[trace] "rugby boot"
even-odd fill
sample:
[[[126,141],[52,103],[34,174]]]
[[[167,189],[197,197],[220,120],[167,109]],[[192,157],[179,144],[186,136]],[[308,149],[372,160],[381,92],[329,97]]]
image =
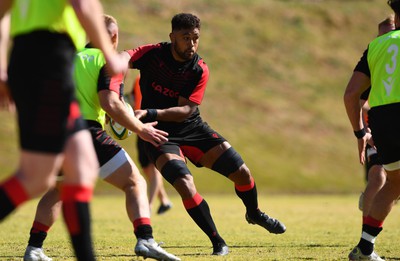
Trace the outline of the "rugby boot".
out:
[[[376,252],[373,252],[369,255],[363,255],[359,247],[355,247],[350,253],[348,256],[349,260],[351,261],[362,260],[379,261],[384,261],[384,259],[380,258]]]
[[[219,242],[213,245],[213,251],[212,255],[224,256],[229,254],[229,249],[225,242]]]
[[[25,261],[52,261],[52,259],[45,255],[43,250],[44,249],[31,246],[27,246],[23,259]]]
[[[172,208],[172,203],[169,203],[165,205],[163,204],[160,205],[157,211],[158,216],[159,215],[163,214]]]
[[[285,232],[287,230],[286,229],[285,225],[278,220],[268,216],[268,215],[263,212],[259,210],[257,210],[257,215],[255,216],[250,216],[247,212],[245,216],[245,217],[248,223],[251,224],[255,225],[256,224],[261,226],[268,230],[271,233],[277,234],[281,234]]]
[[[145,258],[152,258],[157,260],[166,261],[180,261],[181,259],[172,254],[169,253],[162,248],[153,238],[147,239],[138,238],[137,244],[136,244],[135,248],[135,252],[137,256],[141,256]]]

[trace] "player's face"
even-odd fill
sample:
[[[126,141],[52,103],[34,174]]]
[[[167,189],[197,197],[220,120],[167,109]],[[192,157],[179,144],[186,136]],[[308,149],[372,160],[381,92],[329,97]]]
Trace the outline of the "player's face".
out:
[[[187,30],[185,29],[174,31],[170,34],[170,37],[172,45],[172,52],[175,59],[182,62],[192,59],[194,55],[197,51],[199,43],[200,33],[199,28],[194,28],[196,29],[191,29]]]

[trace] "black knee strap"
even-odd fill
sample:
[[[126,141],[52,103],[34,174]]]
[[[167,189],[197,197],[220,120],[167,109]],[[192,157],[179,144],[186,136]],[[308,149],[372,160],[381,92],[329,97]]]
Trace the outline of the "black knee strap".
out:
[[[176,179],[185,175],[190,174],[190,172],[185,162],[181,160],[172,159],[174,160],[170,160],[162,167],[161,172],[162,176],[172,185]]]
[[[244,163],[243,159],[241,157],[233,148],[234,147],[231,147],[223,153],[214,163],[211,169],[227,177],[232,173],[238,170]]]

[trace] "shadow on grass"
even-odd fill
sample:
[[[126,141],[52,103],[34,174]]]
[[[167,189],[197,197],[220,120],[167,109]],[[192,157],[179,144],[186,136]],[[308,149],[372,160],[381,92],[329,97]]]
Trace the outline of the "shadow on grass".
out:
[[[191,251],[181,254],[177,255],[177,256],[182,257],[194,257],[211,256],[212,251],[212,247],[204,246],[202,246],[178,245],[180,246],[168,245],[170,246],[162,246],[163,248],[164,249],[173,254],[176,254],[171,250],[174,249],[185,249]],[[133,258],[130,260],[135,260],[135,261],[143,259],[143,257],[137,256],[133,253],[133,254],[122,253],[120,254],[98,254],[96,257],[100,259],[105,260],[113,258]]]
[[[299,244],[279,245],[272,244],[268,245],[231,245],[228,247],[235,248],[262,248],[266,247],[271,248],[271,247],[280,248],[297,248],[301,247],[308,248],[332,248],[345,247],[349,245],[345,244],[323,244],[313,243],[311,244]]]

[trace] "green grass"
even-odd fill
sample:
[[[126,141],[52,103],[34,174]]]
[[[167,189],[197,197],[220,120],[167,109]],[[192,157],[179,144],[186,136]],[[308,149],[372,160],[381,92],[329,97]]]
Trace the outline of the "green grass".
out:
[[[345,260],[352,247],[358,242],[361,229],[361,213],[357,208],[358,194],[343,196],[309,195],[268,196],[262,193],[259,198],[261,208],[271,215],[283,221],[287,227],[286,234],[274,235],[257,226],[248,225],[244,218],[244,208],[236,196],[228,195],[202,194],[209,203],[217,228],[230,247],[230,254],[225,257],[216,257],[209,255],[212,251],[209,241],[189,217],[178,198],[173,195],[174,208],[163,216],[153,215],[152,223],[156,240],[165,242],[164,246],[166,250],[179,256],[183,260],[194,260],[198,261],[221,260]],[[135,241],[132,231],[132,225],[128,220],[124,208],[124,200],[121,194],[110,196],[98,196],[94,198],[92,205],[94,243],[99,260],[137,260],[133,253]],[[25,249],[36,203],[30,201],[1,224],[0,251],[0,260],[20,260]],[[384,229],[377,241],[377,251],[388,260],[400,260],[400,247],[397,243],[400,230],[398,218],[400,210],[396,205],[385,223]],[[59,220],[51,230],[45,244],[46,253],[56,260],[73,260],[64,224]]]

